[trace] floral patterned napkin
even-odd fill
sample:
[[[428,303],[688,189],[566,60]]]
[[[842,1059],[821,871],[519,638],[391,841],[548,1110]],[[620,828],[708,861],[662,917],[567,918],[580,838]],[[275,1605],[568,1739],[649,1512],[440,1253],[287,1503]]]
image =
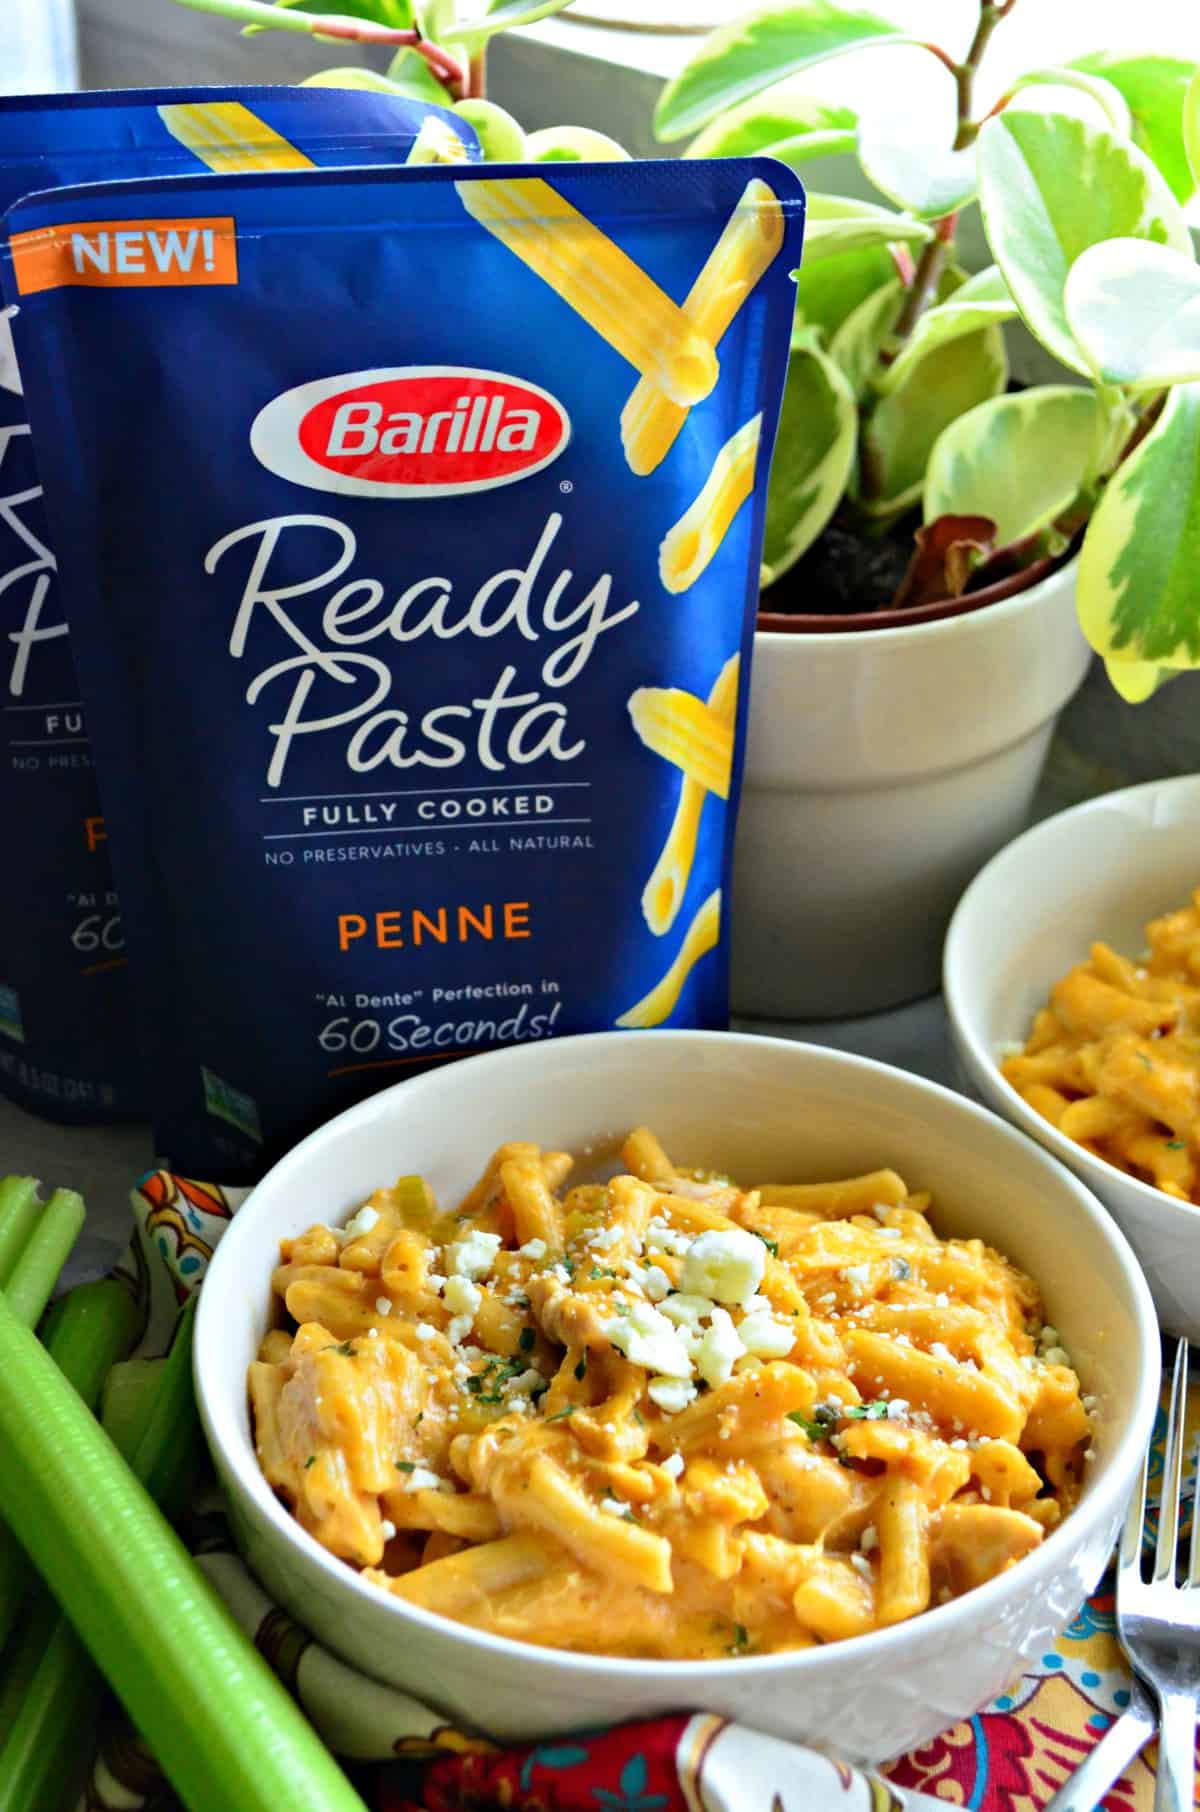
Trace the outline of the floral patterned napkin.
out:
[[[368,1678],[327,1651],[268,1600],[234,1552],[219,1496],[198,1504],[189,1535],[199,1563],[226,1604],[297,1698],[326,1742],[347,1764],[368,1803],[382,1812],[603,1812],[934,1812],[939,1805],[974,1812],[1037,1812],[1080,1763],[1129,1698],[1129,1675],[1115,1638],[1111,1575],[1105,1579],[1055,1646],[988,1708],[873,1775],[708,1714],[662,1718],[539,1745],[500,1750],[466,1731],[454,1729],[418,1701]],[[147,1304],[146,1354],[165,1349],[180,1304],[201,1282],[214,1246],[250,1191],[225,1189],[156,1171],[143,1178],[132,1196],[137,1231],[123,1269]],[[143,1746],[122,1720],[108,1733],[79,1812],[171,1812],[176,1803]],[[1151,1744],[1104,1800],[1108,1812],[1152,1812],[1155,1750]],[[1161,1471],[1165,1417],[1159,1412],[1151,1470]]]

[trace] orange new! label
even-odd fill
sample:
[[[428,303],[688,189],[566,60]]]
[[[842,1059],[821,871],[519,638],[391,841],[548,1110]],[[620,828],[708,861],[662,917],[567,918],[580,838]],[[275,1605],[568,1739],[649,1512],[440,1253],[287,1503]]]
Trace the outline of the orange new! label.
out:
[[[190,285],[234,285],[238,282],[235,222],[231,216],[175,219],[96,221],[51,226],[14,234],[10,242],[19,295],[27,295],[65,285],[93,287],[152,287]]]

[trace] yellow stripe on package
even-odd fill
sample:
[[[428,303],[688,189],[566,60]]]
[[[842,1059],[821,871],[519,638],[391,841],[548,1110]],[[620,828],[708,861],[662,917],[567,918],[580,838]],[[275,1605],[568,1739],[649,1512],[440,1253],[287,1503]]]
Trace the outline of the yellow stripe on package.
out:
[[[3,271],[36,430],[72,415],[78,435],[51,435],[47,491],[109,810],[108,826],[149,1040],[156,1142],[183,1171],[252,1179],[304,1130],[371,1090],[468,1053],[589,1030],[726,1025],[730,871],[769,462],[788,350],[803,226],[803,191],[791,172],[764,159],[524,166],[429,164],[284,177],[226,165],[229,116],[201,103],[170,115],[213,175],[56,192],[9,215]]]

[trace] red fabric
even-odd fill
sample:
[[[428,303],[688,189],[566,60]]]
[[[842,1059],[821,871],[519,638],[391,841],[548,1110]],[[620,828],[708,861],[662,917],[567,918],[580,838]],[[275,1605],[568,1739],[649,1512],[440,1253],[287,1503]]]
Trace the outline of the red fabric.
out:
[[[409,1770],[382,1770],[378,1800],[379,1812],[477,1812],[495,1807],[514,1812],[686,1812],[686,1803],[679,1788],[675,1759],[680,1736],[689,1721],[686,1714],[621,1726],[608,1731],[515,1749],[491,1756],[453,1755],[427,1765],[415,1800]]]

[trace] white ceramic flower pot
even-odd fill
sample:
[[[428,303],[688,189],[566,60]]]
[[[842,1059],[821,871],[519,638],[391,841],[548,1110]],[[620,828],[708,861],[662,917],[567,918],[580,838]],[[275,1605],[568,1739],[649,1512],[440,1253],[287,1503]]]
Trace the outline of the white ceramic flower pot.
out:
[[[1083,681],[1091,654],[1075,619],[1073,563],[1020,594],[964,615],[902,627],[810,634],[758,632],[755,642],[746,766],[736,845],[732,923],[732,1000],[736,1012],[775,1018],[830,1018],[885,1009],[936,989],[945,927],[962,889],[987,859],[1024,827],[1058,714]]]

